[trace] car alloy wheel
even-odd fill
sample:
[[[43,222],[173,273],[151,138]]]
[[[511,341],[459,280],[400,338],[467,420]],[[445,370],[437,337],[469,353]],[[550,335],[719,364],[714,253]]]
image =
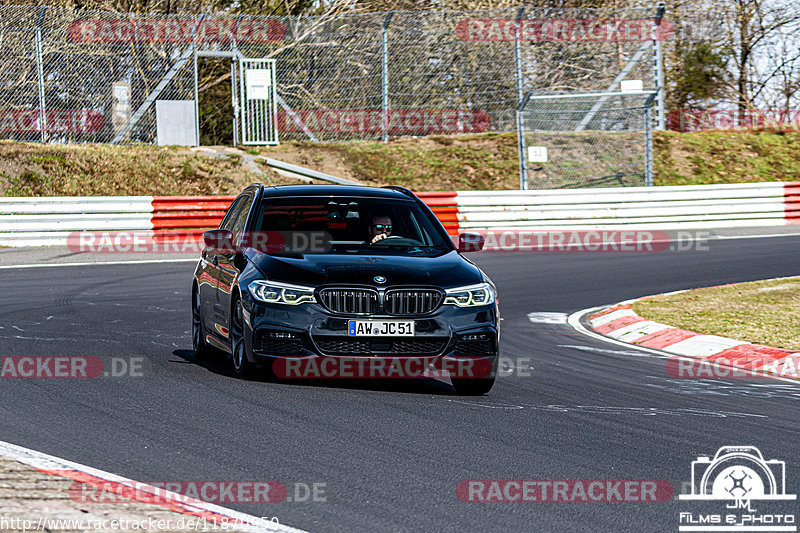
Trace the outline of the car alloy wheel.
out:
[[[243,308],[241,300],[238,297],[234,304],[229,331],[231,346],[231,354],[233,369],[236,374],[240,376],[245,376],[251,373],[253,364],[247,358],[244,336],[244,329]]]

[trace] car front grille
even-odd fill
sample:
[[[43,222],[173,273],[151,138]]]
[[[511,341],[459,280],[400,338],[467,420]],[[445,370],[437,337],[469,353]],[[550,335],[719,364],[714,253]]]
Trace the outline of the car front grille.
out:
[[[337,336],[315,336],[314,340],[321,352],[328,355],[380,355],[384,354],[399,355],[438,355],[444,348],[448,342],[448,338],[396,338],[360,339]]]
[[[423,315],[431,313],[439,307],[443,300],[443,295],[440,291],[432,289],[394,289],[386,292],[384,307],[387,314],[394,315]]]
[[[378,295],[376,291],[368,289],[348,288],[326,288],[319,291],[320,295],[321,303],[329,310],[335,313],[350,314],[373,314],[377,312],[378,308]]]
[[[420,316],[429,314],[437,310],[444,300],[444,294],[441,290],[426,288],[390,289],[385,292],[382,308],[379,301],[378,291],[369,288],[330,287],[319,290],[319,299],[323,306],[333,313],[342,314],[358,314],[369,315],[382,313],[395,316]]]

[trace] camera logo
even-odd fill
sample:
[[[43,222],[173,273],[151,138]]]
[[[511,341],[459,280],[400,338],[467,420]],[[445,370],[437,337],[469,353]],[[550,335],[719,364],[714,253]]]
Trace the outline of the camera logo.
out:
[[[786,495],[785,490],[785,462],[773,459],[766,461],[758,448],[751,446],[724,446],[719,449],[713,459],[701,456],[691,464],[691,480],[692,494],[680,495],[680,499],[693,500],[714,500],[795,499],[796,495]]]
[[[794,503],[788,505],[787,500],[796,500],[796,494],[786,494],[785,480],[786,476],[785,462],[775,459],[765,460],[759,449],[753,446],[722,446],[712,458],[701,456],[691,463],[691,494],[679,494],[679,500],[694,500],[690,508],[682,508],[679,514],[679,532],[780,531],[797,532]]]

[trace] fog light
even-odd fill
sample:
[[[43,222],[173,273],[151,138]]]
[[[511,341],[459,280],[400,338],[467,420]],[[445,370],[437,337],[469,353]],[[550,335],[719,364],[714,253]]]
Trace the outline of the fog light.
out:
[[[484,333],[479,333],[481,334],[470,334],[462,336],[462,340],[469,341],[475,341],[488,340],[488,336]]]

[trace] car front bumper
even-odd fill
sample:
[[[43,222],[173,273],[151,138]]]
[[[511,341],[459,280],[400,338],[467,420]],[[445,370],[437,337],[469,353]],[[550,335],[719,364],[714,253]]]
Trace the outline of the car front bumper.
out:
[[[403,317],[387,315],[348,316],[331,313],[321,305],[312,303],[293,306],[263,303],[245,297],[245,340],[249,357],[256,363],[274,360],[308,360],[322,358],[346,359],[355,361],[398,360],[403,364],[412,365],[411,360],[420,360],[430,368],[449,369],[463,360],[488,359],[491,363],[497,357],[499,342],[497,304],[470,308],[442,305],[434,312],[426,316]],[[366,320],[414,320],[416,334],[412,337],[357,337],[348,335],[348,321],[353,319]],[[377,367],[379,363],[369,363]]]

